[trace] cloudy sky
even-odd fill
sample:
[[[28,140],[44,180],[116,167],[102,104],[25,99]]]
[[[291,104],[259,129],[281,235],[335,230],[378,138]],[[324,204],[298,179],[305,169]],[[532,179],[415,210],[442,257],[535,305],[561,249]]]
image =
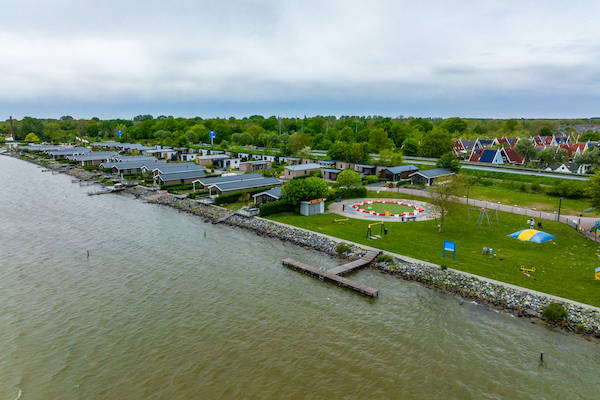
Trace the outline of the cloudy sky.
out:
[[[16,116],[58,117],[67,114],[77,117],[130,117],[143,113],[183,116],[241,116],[254,114],[292,116],[322,114],[349,115],[501,117],[600,117],[600,1],[470,1],[466,0],[410,1],[311,1],[165,1],[7,0],[1,2],[0,43],[0,119]]]

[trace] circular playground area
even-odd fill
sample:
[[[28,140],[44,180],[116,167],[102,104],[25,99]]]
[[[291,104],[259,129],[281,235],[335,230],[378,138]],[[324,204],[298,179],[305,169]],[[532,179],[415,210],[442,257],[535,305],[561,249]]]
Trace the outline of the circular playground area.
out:
[[[330,211],[352,218],[367,219],[381,221],[397,222],[406,221],[416,221],[429,219],[433,218],[430,207],[427,203],[414,200],[392,199],[362,199],[360,200],[351,200],[333,204],[328,207]]]
[[[358,212],[376,216],[395,217],[414,217],[426,210],[412,203],[399,200],[366,200],[368,201],[363,201],[352,204],[351,207]]]

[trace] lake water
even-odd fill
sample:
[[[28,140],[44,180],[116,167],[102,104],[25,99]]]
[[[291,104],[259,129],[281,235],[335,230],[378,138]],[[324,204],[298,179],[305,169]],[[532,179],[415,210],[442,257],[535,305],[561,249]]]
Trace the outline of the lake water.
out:
[[[281,260],[288,256],[317,266],[332,267],[341,262],[309,250],[222,225],[213,226],[196,217],[166,207],[144,203],[126,195],[86,196],[93,187],[81,187],[65,175],[53,175],[30,163],[0,156],[0,399],[14,399],[21,389],[23,399],[393,399],[588,399],[600,397],[600,346],[584,339],[523,320],[371,270],[356,272],[351,278],[379,289],[380,297],[373,300],[281,267]],[[544,351],[545,365],[539,366],[539,353]]]

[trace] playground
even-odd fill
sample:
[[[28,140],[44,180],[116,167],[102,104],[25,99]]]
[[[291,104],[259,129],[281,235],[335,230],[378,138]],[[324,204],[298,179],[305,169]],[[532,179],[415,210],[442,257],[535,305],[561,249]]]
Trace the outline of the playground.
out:
[[[400,218],[380,217],[357,212],[350,216],[332,211],[330,206],[328,214],[306,217],[288,213],[270,216],[270,219],[380,249],[431,262],[505,282],[564,297],[600,307],[600,280],[595,280],[595,270],[598,266],[598,244],[584,237],[571,227],[554,221],[543,220],[543,231],[555,238],[544,242],[535,242],[537,231],[526,234],[521,231],[530,229],[524,216],[505,212],[457,207],[446,218],[443,232],[439,233],[436,220],[432,219],[418,223],[402,223]],[[445,251],[445,241],[456,243],[454,252]],[[360,201],[351,199],[347,204],[353,204]],[[409,200],[415,205],[417,200]],[[385,219],[381,225],[379,219]]]
[[[430,205],[421,201],[397,199],[357,199],[333,203],[328,208],[329,212],[335,213],[348,218],[367,219],[365,220],[394,222],[417,221],[428,220],[433,218]]]

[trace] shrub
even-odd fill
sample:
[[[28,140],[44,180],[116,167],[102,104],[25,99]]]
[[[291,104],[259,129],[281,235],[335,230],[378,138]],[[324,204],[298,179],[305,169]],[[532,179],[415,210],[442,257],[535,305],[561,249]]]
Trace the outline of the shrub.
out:
[[[381,254],[376,258],[376,262],[378,263],[382,263],[386,262],[390,263],[393,262],[393,258],[390,256],[386,254]]]
[[[339,197],[344,199],[349,198],[361,198],[367,196],[367,189],[363,185],[359,187],[343,188],[334,189],[329,192],[329,199],[335,199]]]
[[[560,182],[547,189],[546,193],[551,196],[571,198],[574,199],[578,199],[588,197],[585,188],[585,184],[578,182]]]
[[[519,190],[522,192],[528,192],[528,187],[525,183],[521,183],[519,186]]]
[[[259,206],[259,216],[266,216],[278,213],[289,211],[294,211],[295,208],[293,204],[289,202],[285,199],[280,199],[280,200],[264,203]]]
[[[560,304],[556,303],[552,303],[543,308],[542,316],[550,321],[555,322],[559,321],[567,316],[567,312],[564,307]]]
[[[578,333],[584,333],[586,329],[585,330],[585,325],[584,325],[580,323],[580,324],[577,325],[577,329]]]
[[[341,243],[336,246],[336,251],[338,254],[342,254],[347,252],[350,251],[350,246],[344,243]]]
[[[479,178],[478,181],[478,183],[484,186],[492,186],[494,183],[495,182],[491,179],[483,178]]]
[[[448,267],[444,264],[442,264],[441,266],[440,264],[440,269],[443,270],[447,270]]]
[[[532,185],[531,183],[531,191],[534,192],[538,192],[538,193],[542,191],[541,185],[537,183],[533,183]]]
[[[379,182],[379,177],[375,175],[371,175],[369,176],[364,176],[362,179],[362,183],[365,185],[367,185]]]

